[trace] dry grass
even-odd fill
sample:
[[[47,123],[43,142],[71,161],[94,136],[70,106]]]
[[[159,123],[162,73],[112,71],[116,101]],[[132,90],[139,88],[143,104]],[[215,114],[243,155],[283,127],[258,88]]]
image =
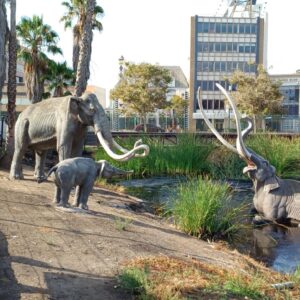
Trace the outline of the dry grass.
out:
[[[126,193],[126,188],[122,186],[109,183],[104,179],[101,178],[96,180],[94,185],[100,188],[103,188],[108,190],[111,191],[123,193]]]
[[[129,262],[125,265],[124,269],[130,269],[147,270],[147,284],[143,291],[143,295],[140,295],[136,298],[145,299],[238,299],[300,299],[300,293],[299,280],[290,276],[271,271],[250,258],[244,257],[237,255],[239,262],[239,268],[235,269],[227,269],[201,262],[192,259],[184,260],[176,258],[163,256],[146,258],[139,258]],[[271,287],[271,284],[296,280],[295,288],[290,290],[277,290]]]

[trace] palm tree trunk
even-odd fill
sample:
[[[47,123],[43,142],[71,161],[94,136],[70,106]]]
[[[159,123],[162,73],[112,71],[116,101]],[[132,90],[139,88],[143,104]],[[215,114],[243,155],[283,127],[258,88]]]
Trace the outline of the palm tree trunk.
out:
[[[7,21],[5,4],[5,0],[0,0],[0,102],[2,98],[2,91],[5,79],[6,73],[6,52],[7,32]]]
[[[80,35],[79,30],[77,26],[75,26],[73,30],[73,54],[72,58],[73,68],[74,72],[77,73],[78,61],[79,61],[80,45]]]
[[[9,45],[9,53],[8,76],[8,82],[7,93],[8,97],[7,114],[7,122],[8,128],[6,137],[5,154],[1,162],[1,165],[8,169],[11,163],[14,150],[14,129],[16,118],[16,80],[17,58],[17,52],[16,29],[16,0],[10,0],[10,22]]]
[[[95,0],[87,0],[87,13],[85,22],[84,27],[82,39],[80,43],[80,47],[79,60],[77,70],[75,89],[76,96],[80,97],[84,92],[86,88],[90,73],[89,68],[91,53],[92,48],[91,47],[93,35],[92,30],[92,22],[95,5]]]

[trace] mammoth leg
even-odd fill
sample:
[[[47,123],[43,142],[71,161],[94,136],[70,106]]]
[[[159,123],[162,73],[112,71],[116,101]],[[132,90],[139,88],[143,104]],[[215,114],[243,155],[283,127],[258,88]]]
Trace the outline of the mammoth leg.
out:
[[[15,143],[15,149],[11,165],[10,172],[10,179],[22,179],[24,178],[22,170],[22,159],[28,146],[28,131],[29,121],[27,120],[22,120],[21,122],[16,125],[16,129],[15,134],[16,132]]]
[[[80,208],[88,210],[88,208],[87,204],[88,198],[93,188],[93,181],[90,180],[83,185],[80,188],[79,206]]]
[[[55,189],[54,197],[53,202],[54,203],[58,204],[59,202],[60,204],[60,199],[61,191],[60,187],[56,186]]]
[[[60,197],[60,203],[59,201],[58,206],[67,207],[68,205],[68,200],[70,195],[71,189],[72,188],[68,188],[64,187],[59,190],[61,190]]]
[[[47,153],[47,151],[35,151],[35,160],[36,158],[35,165],[35,170],[34,175],[37,179],[38,182],[42,182],[46,177],[45,172],[44,174],[44,169]]]
[[[83,148],[84,148],[85,130],[80,131],[76,132],[76,136],[73,141],[71,155],[71,157],[78,157],[82,156]]]
[[[76,186],[75,194],[74,199],[73,206],[74,206],[78,207],[80,203],[80,196],[81,190],[80,186]]]

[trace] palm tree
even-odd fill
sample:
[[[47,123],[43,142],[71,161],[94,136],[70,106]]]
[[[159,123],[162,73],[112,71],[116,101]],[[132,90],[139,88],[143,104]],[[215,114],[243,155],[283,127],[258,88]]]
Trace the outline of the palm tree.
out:
[[[43,23],[43,18],[38,16],[33,16],[32,19],[27,17],[23,17],[17,27],[17,32],[18,36],[21,41],[21,46],[19,56],[24,62],[24,72],[25,82],[27,89],[28,96],[33,104],[42,100],[42,96],[44,89],[44,74],[46,71],[48,59],[46,53],[57,54],[63,54],[60,48],[56,46],[58,40],[58,36],[56,32],[52,30],[50,26]]]
[[[82,38],[80,42],[80,47],[79,58],[76,75],[75,91],[75,95],[79,97],[85,91],[88,79],[90,74],[89,70],[89,66],[91,54],[91,46],[93,34],[92,31],[93,25],[92,25],[94,13],[96,2],[95,0],[87,0],[86,7],[86,16],[84,25],[83,30]]]
[[[69,90],[68,92],[68,87],[74,83],[75,79],[75,74],[73,70],[67,66],[67,65],[66,61],[62,63],[58,63],[52,60],[49,60],[48,67],[48,71],[46,76],[46,80],[48,83],[48,89],[50,93],[51,93],[53,97],[61,97],[67,94],[70,94]]]
[[[73,27],[73,68],[75,72],[77,71],[78,61],[79,61],[80,43],[83,34],[85,21],[87,16],[87,0],[69,0],[61,3],[66,7],[67,11],[61,20],[64,24],[65,28],[72,28],[73,20],[76,19],[76,23]],[[95,3],[94,8],[92,19],[92,29],[98,30],[100,33],[103,29],[101,22],[97,19],[103,16],[104,10],[100,6]]]
[[[14,150],[14,129],[16,118],[16,80],[17,58],[17,51],[16,28],[16,0],[10,0],[10,23],[9,40],[8,55],[9,59],[8,64],[8,76],[7,95],[8,99],[7,110],[7,126],[8,128],[6,136],[5,151],[5,155],[2,160],[2,166],[8,169],[11,163]]]
[[[2,89],[4,84],[6,73],[6,52],[7,32],[8,34],[7,27],[7,20],[6,13],[5,0],[0,0],[0,100],[1,102],[2,94]]]

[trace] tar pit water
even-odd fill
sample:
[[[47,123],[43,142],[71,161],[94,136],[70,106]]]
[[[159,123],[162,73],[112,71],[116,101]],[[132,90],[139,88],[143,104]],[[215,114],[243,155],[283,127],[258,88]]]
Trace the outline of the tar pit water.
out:
[[[264,225],[266,226],[256,227],[248,231],[248,236],[240,244],[235,246],[242,252],[246,253],[258,260],[264,262],[267,266],[272,268],[277,271],[285,273],[293,273],[300,264],[300,227],[291,227],[276,225]],[[178,185],[187,181],[186,177],[155,177],[144,179],[136,179],[121,181],[118,184],[125,187],[128,193],[139,198],[144,200],[146,205],[151,212],[160,212],[162,207],[169,205],[176,194],[176,189]],[[232,181],[228,182],[233,189],[233,202],[247,202],[251,203],[253,196],[252,183],[247,181]]]

